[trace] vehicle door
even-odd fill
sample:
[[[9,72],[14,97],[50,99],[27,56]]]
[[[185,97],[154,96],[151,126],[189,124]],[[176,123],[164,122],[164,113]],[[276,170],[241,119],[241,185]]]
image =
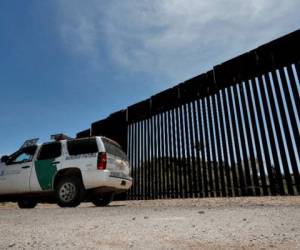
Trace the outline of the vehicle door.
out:
[[[62,147],[61,142],[57,141],[59,142],[54,142],[46,143],[41,146],[36,158],[30,179],[30,187],[31,191],[49,191],[53,190],[53,180],[56,173],[61,167],[62,161]]]
[[[33,162],[34,156],[36,152],[37,146],[31,146],[22,148],[15,153],[10,156],[6,162],[1,164],[0,177],[0,194],[12,194],[25,193],[30,191],[29,180],[30,182],[30,174],[33,167]]]

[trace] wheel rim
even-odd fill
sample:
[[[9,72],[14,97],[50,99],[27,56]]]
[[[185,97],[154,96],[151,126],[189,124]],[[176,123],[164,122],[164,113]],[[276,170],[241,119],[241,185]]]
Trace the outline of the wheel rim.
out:
[[[59,191],[59,195],[61,200],[64,202],[69,202],[73,200],[76,194],[76,188],[74,184],[69,182],[67,182],[62,185]]]

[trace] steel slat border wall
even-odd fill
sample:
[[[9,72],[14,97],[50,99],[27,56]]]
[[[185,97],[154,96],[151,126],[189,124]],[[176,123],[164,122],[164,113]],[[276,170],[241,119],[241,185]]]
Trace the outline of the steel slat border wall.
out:
[[[261,190],[264,195],[283,194],[283,184],[280,185],[280,171],[276,168],[272,169],[271,162],[275,163],[276,154],[269,153],[273,151],[274,132],[267,130],[271,121],[270,114],[270,107],[264,94],[266,81],[263,75],[243,83],[240,88],[238,84],[208,98],[200,99],[199,104],[199,128],[195,125],[197,113],[191,102],[176,109],[177,113],[177,123],[172,125],[172,117],[170,113],[170,124],[168,120],[169,111],[155,116],[155,125],[157,129],[153,139],[159,144],[155,148],[156,174],[157,194],[156,198],[170,198],[167,190],[169,186],[167,178],[172,177],[170,181],[175,183],[174,175],[179,178],[179,197],[195,197],[200,194],[195,187],[195,181],[199,186],[199,180],[196,173],[196,156],[192,146],[199,146],[194,142],[194,138],[198,137],[198,130],[202,131],[203,140],[207,143],[202,142],[203,167],[197,166],[200,174],[203,170],[206,182],[205,186],[209,188],[206,195],[210,197],[230,195],[230,185],[225,185],[225,179],[233,178],[233,188],[235,196],[244,195],[261,195]],[[174,170],[170,176],[168,162],[174,160],[168,152],[169,143],[172,142],[168,129],[172,130],[172,126],[176,125],[177,141],[177,150],[181,154],[175,157],[179,170],[179,176]],[[285,175],[287,187],[295,185],[291,177],[291,171],[285,166]],[[224,165],[222,159],[228,157],[227,176],[220,167]],[[221,136],[220,125],[216,122],[225,119],[224,127],[225,135]],[[251,158],[251,153],[247,153],[246,142],[252,141],[256,146],[247,151],[253,152]],[[293,175],[297,174],[296,168],[288,164],[288,166],[293,168]],[[294,195],[294,190],[289,189],[286,193]],[[290,130],[290,141],[295,135]],[[216,153],[219,153],[220,162],[217,161]],[[244,109],[250,115],[241,114]],[[223,110],[224,117],[220,114],[219,109]],[[216,106],[220,106],[217,114]],[[220,101],[221,105],[218,105],[218,96]],[[198,152],[200,160],[201,149]],[[273,178],[277,178],[276,185]],[[224,189],[229,190],[226,195]],[[278,184],[280,189],[275,189]],[[248,160],[248,154],[250,159],[250,164]],[[223,140],[227,142],[223,145]],[[276,171],[275,177],[272,175]],[[223,186],[223,191],[219,190]],[[287,140],[284,133],[283,137]],[[144,146],[140,144],[139,148]],[[143,181],[147,180],[142,177]]]
[[[118,141],[128,153],[132,167],[132,174],[134,178],[134,185],[127,198],[134,199],[178,198],[201,197],[259,195],[300,194],[299,158],[300,138],[300,125],[299,116],[300,94],[299,78],[300,66],[300,53],[297,46],[300,42],[300,30],[281,38],[215,67],[210,71],[160,93],[150,98],[111,115],[106,119],[93,123],[91,128],[78,133],[77,137],[85,137],[93,135],[103,135]]]

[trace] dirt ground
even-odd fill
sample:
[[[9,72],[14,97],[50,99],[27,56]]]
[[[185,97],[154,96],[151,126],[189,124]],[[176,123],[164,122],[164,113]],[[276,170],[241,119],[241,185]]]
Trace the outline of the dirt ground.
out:
[[[260,197],[258,198],[220,198],[198,199],[112,202],[110,206],[103,208],[97,208],[87,202],[76,208],[61,209],[55,205],[39,205],[36,209],[23,210],[19,209],[13,204],[0,205],[0,249],[135,249],[300,249],[300,197]]]

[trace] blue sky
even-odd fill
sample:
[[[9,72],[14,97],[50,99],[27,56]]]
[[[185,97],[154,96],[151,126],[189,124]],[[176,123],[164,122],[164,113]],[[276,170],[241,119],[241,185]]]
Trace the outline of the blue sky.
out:
[[[297,0],[285,2],[277,0],[227,1],[218,0],[208,1],[188,0],[148,1],[142,0],[120,1],[91,0],[87,1],[71,0],[52,0],[36,1],[0,0],[0,133],[0,154],[12,153],[28,138],[39,137],[45,142],[52,133],[63,132],[73,137],[79,131],[88,127],[91,122],[104,118],[111,113],[148,97],[160,91],[203,72],[209,69],[214,65],[299,28],[300,20],[299,10],[300,4]]]

